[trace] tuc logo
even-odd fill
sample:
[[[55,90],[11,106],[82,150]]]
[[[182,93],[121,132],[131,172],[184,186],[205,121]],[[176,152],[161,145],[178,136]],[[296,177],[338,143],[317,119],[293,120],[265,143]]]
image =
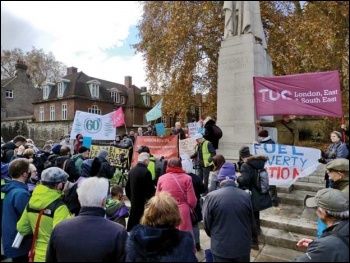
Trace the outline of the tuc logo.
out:
[[[96,133],[100,131],[102,127],[102,122],[101,118],[95,118],[97,119],[89,118],[85,120],[84,125],[85,130],[86,130],[90,133]]]
[[[261,93],[263,102],[267,100],[267,96],[270,101],[276,101],[280,99],[281,98],[285,100],[292,100],[292,92],[288,90],[278,91],[276,91],[270,90],[266,88],[267,89],[261,89],[257,92]]]

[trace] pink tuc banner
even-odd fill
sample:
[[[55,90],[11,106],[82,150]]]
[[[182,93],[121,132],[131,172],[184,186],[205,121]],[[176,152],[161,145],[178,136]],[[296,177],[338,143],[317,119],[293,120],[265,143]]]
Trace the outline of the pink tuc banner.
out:
[[[307,115],[320,116],[343,117],[341,99],[339,75],[338,71],[330,71],[326,72],[309,73],[293,75],[269,77],[254,77],[254,94],[257,116],[278,115],[290,114],[293,115]]]

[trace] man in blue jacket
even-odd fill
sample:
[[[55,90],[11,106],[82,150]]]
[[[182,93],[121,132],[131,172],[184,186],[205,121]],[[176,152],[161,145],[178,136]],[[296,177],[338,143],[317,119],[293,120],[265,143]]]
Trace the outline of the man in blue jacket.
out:
[[[16,225],[30,199],[30,194],[25,182],[30,176],[29,163],[28,159],[23,158],[12,160],[9,166],[9,173],[12,180],[8,180],[5,184],[1,186],[1,192],[5,194],[2,211],[2,239],[4,252],[7,257],[12,259],[13,262],[28,262],[28,253],[30,249],[32,240],[32,236],[25,236],[19,248],[12,248],[12,244],[17,234]]]

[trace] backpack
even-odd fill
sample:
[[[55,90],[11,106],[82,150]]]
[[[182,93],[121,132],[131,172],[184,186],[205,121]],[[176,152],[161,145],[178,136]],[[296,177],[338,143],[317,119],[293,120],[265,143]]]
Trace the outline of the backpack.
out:
[[[255,187],[259,193],[265,194],[269,192],[269,175],[266,169],[264,168],[260,169],[254,169],[255,171],[254,183]]]
[[[222,131],[218,126],[214,124],[213,126],[213,130],[215,138],[219,140],[220,139],[221,139],[223,135]]]
[[[77,215],[79,212],[81,207],[78,198],[77,189],[78,185],[76,182],[65,194],[63,200],[63,201],[66,205],[71,213]]]

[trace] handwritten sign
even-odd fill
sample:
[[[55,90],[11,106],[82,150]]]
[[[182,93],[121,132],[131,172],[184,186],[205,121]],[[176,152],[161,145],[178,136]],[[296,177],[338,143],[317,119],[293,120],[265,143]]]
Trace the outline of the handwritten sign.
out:
[[[89,158],[94,158],[101,149],[104,149],[108,151],[108,153],[109,163],[113,166],[115,166],[119,168],[123,168],[128,169],[130,165],[129,162],[129,151],[128,149],[124,149],[113,146],[99,145],[91,145],[90,150],[90,154]],[[126,161],[122,163],[120,161],[120,157],[121,153],[125,153],[125,155]]]

